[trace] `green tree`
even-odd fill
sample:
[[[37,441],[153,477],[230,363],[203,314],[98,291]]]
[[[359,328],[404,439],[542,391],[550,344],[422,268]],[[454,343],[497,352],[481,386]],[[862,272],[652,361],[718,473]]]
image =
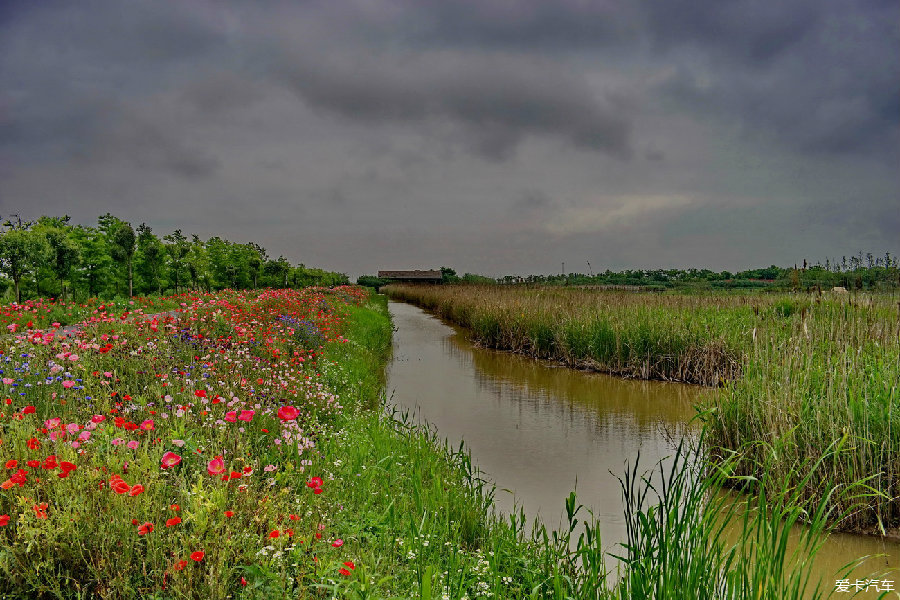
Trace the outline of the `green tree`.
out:
[[[211,278],[209,257],[204,242],[194,233],[185,261],[192,284],[193,289],[197,289],[201,286],[208,291],[211,291]]]
[[[7,229],[0,234],[0,267],[13,281],[17,304],[21,302],[21,279],[27,274],[35,271],[41,263],[49,258],[49,248],[45,239],[41,236],[30,230],[31,224],[19,220],[7,220],[3,226]]]
[[[137,230],[136,248],[134,262],[142,283],[141,288],[144,293],[156,291],[161,294],[163,290],[163,271],[165,264],[166,252],[164,246],[146,223],[142,223]]]
[[[179,287],[186,264],[185,261],[191,249],[191,245],[180,229],[176,229],[173,233],[164,236],[166,253],[169,258],[169,269],[174,285],[175,293],[179,294]]]
[[[51,217],[41,216],[33,228],[35,232],[45,237],[50,251],[49,258],[46,265],[52,273],[58,284],[61,297],[66,299],[66,289],[65,282],[71,275],[74,268],[80,260],[81,250],[77,242],[72,236],[73,228],[68,225],[70,218],[66,216],[62,217]]]
[[[112,265],[111,254],[107,242],[107,238],[99,229],[91,227],[79,226],[72,231],[72,238],[80,249],[80,261],[74,271],[73,276],[76,281],[84,287],[87,297],[97,297],[104,289]]]
[[[121,220],[108,213],[98,219],[98,226],[107,236],[111,257],[115,262],[121,264],[127,278],[129,296],[133,296],[133,261],[136,248],[136,235],[130,223]],[[118,283],[116,289],[118,293]]]
[[[288,277],[291,269],[291,265],[282,255],[276,260],[268,259],[263,268],[264,274],[269,277],[269,284],[273,287],[287,288],[288,284]]]

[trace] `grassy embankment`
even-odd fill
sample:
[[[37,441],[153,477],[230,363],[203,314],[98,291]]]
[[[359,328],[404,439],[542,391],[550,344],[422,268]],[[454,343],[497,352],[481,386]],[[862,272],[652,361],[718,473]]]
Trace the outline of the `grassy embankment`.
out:
[[[805,570],[801,563],[781,572],[789,522],[800,514],[795,500],[759,497],[758,506],[780,517],[773,529],[766,518],[742,522],[742,536],[756,542],[733,547],[722,540],[719,518],[711,518],[705,502],[720,483],[715,477],[699,482],[684,468],[667,474],[662,507],[649,509],[635,471],[625,480],[630,548],[622,550],[627,569],[616,591],[605,589],[605,559],[591,526],[578,542],[568,539],[581,515],[573,495],[567,505],[569,528],[551,533],[538,523],[526,537],[522,514],[506,522],[491,515],[491,492],[484,487],[465,452],[447,448],[430,433],[381,411],[383,368],[389,352],[391,327],[384,302],[367,300],[357,289],[205,294],[189,298],[176,318],[129,322],[116,313],[92,312],[95,323],[74,338],[61,339],[39,330],[0,340],[5,405],[0,420],[0,450],[8,478],[0,489],[0,596],[36,598],[359,598],[408,597],[599,598],[676,597],[686,589],[697,590],[697,597],[801,598]]]
[[[834,497],[833,507],[841,530],[878,532],[900,525],[900,316],[894,300],[880,296],[827,297],[785,294],[774,295],[724,294],[666,295],[494,286],[391,286],[384,289],[392,297],[417,304],[470,330],[476,343],[631,377],[672,380],[721,386],[721,392],[707,419],[709,444],[744,456],[737,473],[802,488],[802,497],[813,500],[828,497],[831,485],[843,489],[864,478],[872,489],[869,498]],[[804,479],[805,466],[820,463],[818,476]],[[840,445],[840,452],[826,455],[828,449]]]

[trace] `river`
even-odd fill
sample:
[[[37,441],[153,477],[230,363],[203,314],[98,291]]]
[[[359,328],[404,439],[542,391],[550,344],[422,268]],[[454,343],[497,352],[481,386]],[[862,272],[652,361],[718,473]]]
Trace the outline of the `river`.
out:
[[[463,439],[475,463],[496,487],[495,507],[506,514],[516,505],[524,507],[529,520],[538,515],[549,526],[557,526],[563,518],[564,500],[574,488],[580,501],[597,516],[604,546],[613,552],[625,537],[622,495],[617,478],[640,452],[640,463],[645,469],[673,454],[679,438],[696,433],[694,405],[703,401],[712,390],[680,384],[627,380],[601,374],[578,371],[509,353],[474,347],[460,330],[406,303],[389,303],[395,329],[393,359],[389,367],[387,387],[391,403],[414,412],[417,418],[430,424],[455,447]],[[833,589],[837,570],[858,557],[883,554],[881,558],[870,558],[849,574],[850,580],[889,579],[900,589],[900,544],[871,537],[837,534],[830,536],[816,558],[814,576],[821,577],[825,591]],[[878,597],[873,591],[858,597]]]

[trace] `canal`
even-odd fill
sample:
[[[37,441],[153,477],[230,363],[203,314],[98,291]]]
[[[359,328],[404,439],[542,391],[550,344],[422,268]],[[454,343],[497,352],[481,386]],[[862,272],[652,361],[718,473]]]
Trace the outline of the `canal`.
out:
[[[523,506],[529,519],[539,516],[550,528],[561,524],[565,499],[571,491],[597,516],[604,546],[613,553],[625,538],[623,501],[618,479],[640,454],[640,464],[646,469],[672,455],[681,437],[697,435],[694,406],[710,398],[714,390],[681,384],[627,380],[596,373],[577,371],[514,354],[479,348],[469,343],[464,332],[406,303],[389,303],[395,328],[394,353],[388,374],[389,401],[432,426],[455,447],[463,440],[475,463],[496,487],[495,507],[506,515],[515,506]],[[820,577],[826,592],[833,589],[837,571],[852,560],[873,555],[848,575],[850,580],[889,579],[900,588],[900,543],[862,536],[836,534],[829,537],[816,559],[814,576]],[[878,597],[874,592],[859,597]]]

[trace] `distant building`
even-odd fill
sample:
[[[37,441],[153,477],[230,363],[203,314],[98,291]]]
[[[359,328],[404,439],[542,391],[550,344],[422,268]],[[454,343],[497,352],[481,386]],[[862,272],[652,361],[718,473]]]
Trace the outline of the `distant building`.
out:
[[[378,278],[388,280],[393,282],[414,283],[425,283],[438,284],[442,282],[442,272],[439,270],[407,270],[403,271],[399,270],[380,270],[378,273]]]

